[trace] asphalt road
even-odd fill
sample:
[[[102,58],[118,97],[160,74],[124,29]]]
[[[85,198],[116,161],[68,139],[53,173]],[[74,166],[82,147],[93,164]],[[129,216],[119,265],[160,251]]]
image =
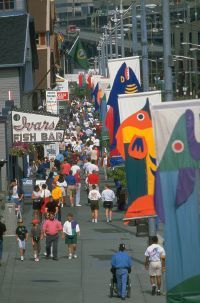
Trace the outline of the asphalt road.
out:
[[[109,284],[111,276],[110,271],[110,263],[111,257],[118,247],[119,243],[125,243],[129,254],[133,257],[133,267],[131,275],[132,286],[130,299],[126,299],[127,302],[146,303],[151,303],[155,302],[164,303],[166,299],[164,295],[152,297],[151,292],[148,274],[144,267],[144,253],[147,243],[147,237],[135,237],[135,227],[129,226],[125,226],[122,222],[122,213],[115,211],[112,223],[105,223],[104,211],[102,206],[100,212],[100,219],[97,224],[91,223],[90,216],[90,208],[86,205],[87,201],[85,192],[83,190],[82,197],[82,207],[76,208],[65,207],[62,214],[63,222],[65,221],[66,215],[69,211],[73,212],[80,225],[81,231],[81,235],[78,241],[78,259],[68,260],[64,241],[60,237],[58,255],[59,261],[46,260],[42,253],[42,255],[39,263],[34,262],[30,238],[27,244],[27,250],[24,262],[20,261],[18,248],[16,242],[15,237],[5,237],[4,244],[4,251],[3,264],[0,268],[0,303],[19,303],[23,302],[34,303],[53,303],[57,302],[84,303],[94,303],[121,302],[121,299],[109,297]],[[31,227],[32,205],[25,205],[25,223],[29,230]],[[44,252],[45,244],[43,240],[42,245],[42,252]]]

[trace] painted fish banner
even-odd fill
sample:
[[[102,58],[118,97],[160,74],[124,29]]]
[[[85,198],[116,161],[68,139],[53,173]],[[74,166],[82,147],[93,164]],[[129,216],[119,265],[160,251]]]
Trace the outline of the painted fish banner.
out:
[[[110,154],[111,156],[115,156],[119,154],[116,148],[116,134],[120,124],[120,122],[118,104],[118,95],[121,94],[132,94],[141,91],[141,87],[137,77],[133,69],[125,62],[123,62],[117,72],[112,86],[111,89],[107,105],[109,105],[109,107],[106,118],[106,125],[108,129],[109,133],[110,141]]]
[[[126,63],[127,67],[129,67],[134,71],[135,75],[138,80],[139,83],[141,83],[140,70],[140,61],[139,56],[134,56],[130,57],[123,58],[109,59],[108,61],[108,65],[110,81],[111,86],[112,86],[117,73],[121,66],[124,62]]]
[[[199,190],[200,174],[200,122],[199,118],[200,114],[200,99],[193,101],[188,101],[168,102],[165,104],[152,106],[152,115],[155,137],[158,165],[155,180],[155,208],[160,218],[164,223],[165,236],[166,262],[166,270],[167,303],[177,303],[182,302],[186,303],[193,302],[195,303],[200,302],[200,233],[200,194]]]
[[[128,193],[128,201],[129,206],[124,216],[124,220],[149,217],[156,215],[154,205],[154,186],[156,166],[156,157],[151,117],[150,111],[150,107],[152,104],[161,103],[161,94],[160,90],[155,92],[138,93],[130,95],[119,95],[118,99],[120,119],[121,123],[116,136],[117,142],[117,149],[125,161],[125,165]]]

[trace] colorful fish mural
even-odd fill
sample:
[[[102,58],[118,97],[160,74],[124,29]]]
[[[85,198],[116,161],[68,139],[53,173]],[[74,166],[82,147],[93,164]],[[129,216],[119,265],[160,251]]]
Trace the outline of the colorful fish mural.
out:
[[[129,202],[129,206],[126,212],[124,219],[137,218],[155,216],[154,201],[154,183],[156,167],[156,155],[155,151],[153,131],[148,98],[146,104],[143,108],[127,118],[122,123],[119,128],[116,136],[117,142],[117,149],[125,161]]]
[[[119,112],[118,103],[118,95],[121,94],[132,94],[141,91],[141,87],[136,76],[134,72],[131,68],[127,66],[125,62],[124,62],[119,69],[114,80],[112,88],[110,92],[110,93],[107,105],[109,105],[110,106],[106,117],[106,127],[108,128],[110,140],[110,150],[111,156],[114,155],[118,154],[117,150],[116,149],[116,134],[120,124]]]
[[[200,143],[196,141],[195,130],[195,111],[189,108],[180,115],[176,114],[176,109],[166,114],[167,120],[163,116],[159,115],[159,111],[155,112],[155,123],[157,135],[156,140],[157,144],[160,144],[159,135],[166,133],[176,118],[176,122],[160,160],[155,179],[155,204],[156,210],[159,216],[165,224],[165,245],[167,260],[166,266],[167,298],[167,303],[177,303],[181,302],[188,303],[200,303],[200,206],[199,184],[200,180]],[[199,115],[196,123],[199,123]],[[196,124],[196,129],[200,126]]]

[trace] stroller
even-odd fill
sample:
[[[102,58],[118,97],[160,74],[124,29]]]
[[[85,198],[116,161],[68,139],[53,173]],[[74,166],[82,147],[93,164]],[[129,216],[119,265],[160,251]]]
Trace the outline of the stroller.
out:
[[[112,276],[112,278],[110,280],[110,285],[109,283],[110,289],[110,295],[111,299],[114,295],[118,295],[117,285],[116,272],[114,268],[111,268]],[[131,294],[131,280],[128,274],[127,281],[126,289],[127,293],[127,298],[130,298]]]

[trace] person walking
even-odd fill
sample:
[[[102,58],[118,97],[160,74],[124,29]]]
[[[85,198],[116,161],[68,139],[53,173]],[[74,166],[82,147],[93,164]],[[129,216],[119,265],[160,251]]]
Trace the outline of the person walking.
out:
[[[53,182],[52,185],[52,197],[53,201],[57,204],[57,216],[59,221],[61,221],[61,211],[62,195],[63,197],[62,193],[62,189],[57,185],[57,182]]]
[[[17,218],[22,218],[22,204],[24,196],[24,194],[22,190],[20,185],[18,183],[16,179],[13,179],[10,185],[12,193],[11,194],[11,201],[15,203],[15,210]]]
[[[73,177],[73,173],[71,169],[69,173],[69,174],[65,179],[67,183],[67,195],[69,196],[70,204],[71,207],[74,207],[74,199],[76,191],[76,180],[74,176]]]
[[[59,232],[61,232],[63,230],[61,222],[56,219],[54,213],[50,213],[49,215],[49,219],[45,220],[45,221],[42,228],[43,234],[43,236],[46,236],[46,259],[49,259],[51,250],[51,245],[53,245],[53,260],[58,260],[57,255],[58,242],[59,236]]]
[[[112,256],[111,265],[112,268],[111,271],[115,270],[116,275],[117,283],[118,296],[121,297],[122,300],[125,300],[127,294],[126,292],[126,288],[128,275],[131,271],[132,264],[132,260],[130,256],[125,252],[125,243],[124,245],[123,243],[119,245],[119,251],[115,254]]]
[[[1,266],[3,251],[3,235],[6,231],[6,226],[5,224],[1,222],[1,216],[0,218],[0,266]]]
[[[80,204],[80,200],[81,186],[81,179],[80,172],[81,172],[79,168],[74,176],[76,180],[76,194],[75,201],[75,205],[78,207],[83,206]]]
[[[64,175],[60,174],[59,177],[58,182],[57,180],[57,185],[61,188],[62,192],[62,194],[61,207],[63,207],[64,203],[66,206],[66,196],[67,184],[65,180]]]
[[[32,225],[30,236],[31,235],[33,249],[34,251],[34,258],[35,262],[39,262],[39,256],[41,248],[40,242],[42,235],[41,228],[39,224],[39,220],[35,219],[33,219],[32,222],[33,227]]]
[[[86,179],[86,183],[87,182],[89,187],[89,191],[92,190],[92,185],[95,185],[97,190],[99,190],[99,176],[98,171],[97,173],[94,169],[94,171],[91,172],[93,173],[89,173]]]
[[[24,258],[26,246],[26,242],[28,239],[28,231],[26,227],[23,223],[23,219],[21,218],[19,219],[18,220],[18,225],[16,229],[16,239],[18,242],[18,244],[20,252],[20,257],[21,261],[24,261]]]
[[[46,184],[42,184],[41,197],[41,210],[40,210],[42,215],[44,216],[44,215],[46,211],[46,205],[49,201],[50,202],[51,193],[49,189],[48,189]]]
[[[32,191],[32,196],[31,196],[33,204],[32,203],[33,211],[33,215],[34,219],[39,219],[39,216],[41,208],[41,203],[42,205],[41,200],[42,202],[41,197],[41,193],[39,185],[35,185],[34,188],[33,193]]]
[[[115,195],[113,190],[111,190],[109,185],[107,184],[106,184],[104,189],[101,195],[103,203],[103,207],[105,208],[106,221],[109,222],[113,221],[112,220],[112,216],[113,200],[115,199]]]
[[[80,235],[80,228],[77,222],[74,218],[73,214],[69,213],[67,216],[67,221],[64,223],[63,228],[63,239],[65,239],[65,244],[67,244],[68,248],[68,259],[77,258],[76,250],[77,244],[77,235],[81,236]]]
[[[97,190],[95,185],[92,185],[92,189],[89,193],[88,198],[90,200],[90,204],[92,217],[92,221],[93,223],[97,223],[98,221],[98,216],[99,204],[99,200],[101,197],[101,196],[98,190]]]
[[[146,259],[145,262],[145,268],[149,271],[150,281],[152,289],[152,295],[155,295],[157,292],[157,295],[161,295],[161,290],[160,292],[161,287],[161,283],[162,269],[164,272],[165,266],[165,262],[164,264],[165,256],[165,252],[164,248],[160,245],[158,243],[158,237],[153,235],[152,240],[152,244],[146,249],[145,254]]]

